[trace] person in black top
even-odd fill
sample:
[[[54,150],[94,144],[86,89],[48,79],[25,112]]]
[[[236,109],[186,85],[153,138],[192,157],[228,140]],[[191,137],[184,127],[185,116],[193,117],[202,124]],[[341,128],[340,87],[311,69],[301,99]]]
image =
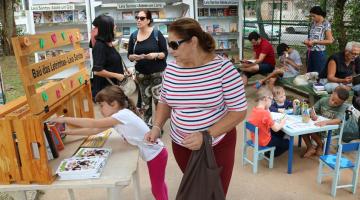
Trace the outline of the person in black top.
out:
[[[92,37],[90,43],[90,47],[92,47],[93,62],[93,66],[92,70],[94,74],[92,82],[92,93],[93,99],[100,90],[111,84],[106,78],[110,78],[110,79],[115,85],[124,78],[124,73],[122,64],[122,60],[120,55],[111,43],[114,41],[114,21],[112,17],[104,15],[100,15],[94,19],[93,23],[92,23],[94,27],[91,33]]]
[[[353,87],[353,76],[359,74],[360,74],[360,60],[359,56],[360,52],[360,42],[348,42],[345,48],[345,51],[336,53],[329,57],[327,64],[324,70],[320,74],[319,78],[323,80],[320,81],[325,84],[325,88],[330,94],[338,85],[345,85],[349,90],[351,89],[358,90],[359,86],[355,85]]]
[[[137,24],[138,30],[131,34],[129,41],[128,53],[128,57],[131,62],[135,62],[136,77],[140,88],[141,100],[141,108],[144,113],[144,121],[151,125],[152,107],[152,101],[157,105],[157,99],[152,95],[160,92],[154,90],[159,90],[162,80],[162,73],[166,66],[166,58],[168,53],[167,48],[166,40],[160,31],[154,29],[151,25],[153,21],[151,12],[147,10],[141,10],[135,17]]]

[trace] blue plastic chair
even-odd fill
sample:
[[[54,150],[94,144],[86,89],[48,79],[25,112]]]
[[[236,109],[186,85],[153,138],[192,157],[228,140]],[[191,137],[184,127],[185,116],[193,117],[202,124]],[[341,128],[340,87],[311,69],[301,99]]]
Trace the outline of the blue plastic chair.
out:
[[[358,180],[360,152],[360,142],[352,143],[347,143],[342,144],[342,139],[344,123],[342,122],[338,139],[338,149],[336,154],[321,155],[319,160],[320,162],[318,171],[317,182],[321,184],[323,176],[332,176],[333,178],[331,190],[331,194],[334,198],[336,195],[336,190],[339,188],[346,188],[350,187],[352,189],[352,193],[355,195],[357,182]],[[338,185],[339,179],[340,181],[340,176],[341,170],[345,170],[347,169],[351,170],[353,174],[352,179],[352,183],[345,185]],[[343,152],[357,152],[354,160],[349,159],[343,155]],[[329,173],[323,173],[323,167],[325,165],[332,171]]]
[[[259,139],[258,132],[258,128],[246,120],[244,126],[242,149],[243,150],[242,155],[242,162],[243,166],[249,163],[253,166],[253,174],[257,173],[258,167],[258,161],[263,158],[269,161],[269,168],[273,168],[274,158],[275,147],[267,147],[259,146],[258,143],[258,137]],[[253,161],[249,160],[247,152],[247,150],[249,147],[253,148]],[[251,139],[248,140],[247,135],[248,131],[252,133],[254,133],[254,137],[255,145]],[[270,158],[268,158],[263,154],[266,152],[270,152]]]

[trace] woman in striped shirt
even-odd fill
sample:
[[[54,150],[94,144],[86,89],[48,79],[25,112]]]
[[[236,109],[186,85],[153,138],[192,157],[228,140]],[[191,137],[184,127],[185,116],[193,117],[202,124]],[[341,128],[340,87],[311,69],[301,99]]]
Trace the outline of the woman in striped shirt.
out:
[[[215,46],[215,41],[209,33],[204,32],[198,22],[189,18],[182,18],[172,23],[169,28],[169,41],[170,53],[175,57],[175,61],[168,64],[164,73],[161,93],[155,119],[151,130],[148,134],[145,139],[152,143],[160,136],[160,131],[167,119],[171,117],[171,126],[170,124],[173,152],[176,160],[180,168],[184,172],[192,150],[199,150],[203,142],[202,132],[208,132],[213,138],[213,149],[218,166],[223,168],[220,175],[225,194],[226,194],[231,177],[234,161],[236,138],[236,131],[235,126],[245,119],[247,104],[244,87],[241,77],[230,61],[214,54]]]

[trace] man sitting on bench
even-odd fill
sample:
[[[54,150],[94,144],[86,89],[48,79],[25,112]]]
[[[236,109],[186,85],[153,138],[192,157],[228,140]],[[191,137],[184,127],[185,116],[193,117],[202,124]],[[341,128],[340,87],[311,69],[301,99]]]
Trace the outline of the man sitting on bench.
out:
[[[298,75],[300,70],[302,66],[302,63],[300,55],[297,50],[290,47],[286,44],[282,43],[278,45],[277,49],[277,53],[279,57],[280,63],[278,67],[271,73],[266,77],[256,82],[255,86],[257,89],[264,84],[265,84],[271,89],[273,88],[278,77],[287,78],[294,77]]]
[[[242,65],[241,65],[240,69],[243,73],[242,72],[242,77],[244,85],[247,85],[248,78],[249,78],[254,75],[259,73],[263,75],[266,75],[272,72],[274,69],[276,61],[275,60],[275,55],[274,50],[271,44],[264,38],[260,37],[260,35],[256,32],[251,32],[248,37],[248,40],[252,43],[253,47],[253,59],[256,59],[254,60],[241,60]]]

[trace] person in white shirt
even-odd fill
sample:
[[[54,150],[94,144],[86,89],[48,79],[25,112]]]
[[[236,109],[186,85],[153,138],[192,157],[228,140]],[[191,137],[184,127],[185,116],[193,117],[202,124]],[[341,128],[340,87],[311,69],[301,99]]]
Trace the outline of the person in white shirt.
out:
[[[100,119],[84,118],[62,117],[51,119],[52,122],[65,123],[80,127],[77,129],[66,130],[64,134],[71,135],[91,135],[99,133],[107,129],[112,127],[130,144],[138,147],[142,158],[147,162],[152,188],[152,192],[156,200],[168,200],[168,196],[167,187],[165,181],[165,172],[168,156],[167,150],[161,140],[159,139],[154,143],[149,144],[144,139],[145,134],[150,131],[148,127],[142,119],[137,115],[139,114],[134,104],[124,93],[118,86],[108,86],[96,94],[95,102],[99,103],[101,112],[104,118]]]

